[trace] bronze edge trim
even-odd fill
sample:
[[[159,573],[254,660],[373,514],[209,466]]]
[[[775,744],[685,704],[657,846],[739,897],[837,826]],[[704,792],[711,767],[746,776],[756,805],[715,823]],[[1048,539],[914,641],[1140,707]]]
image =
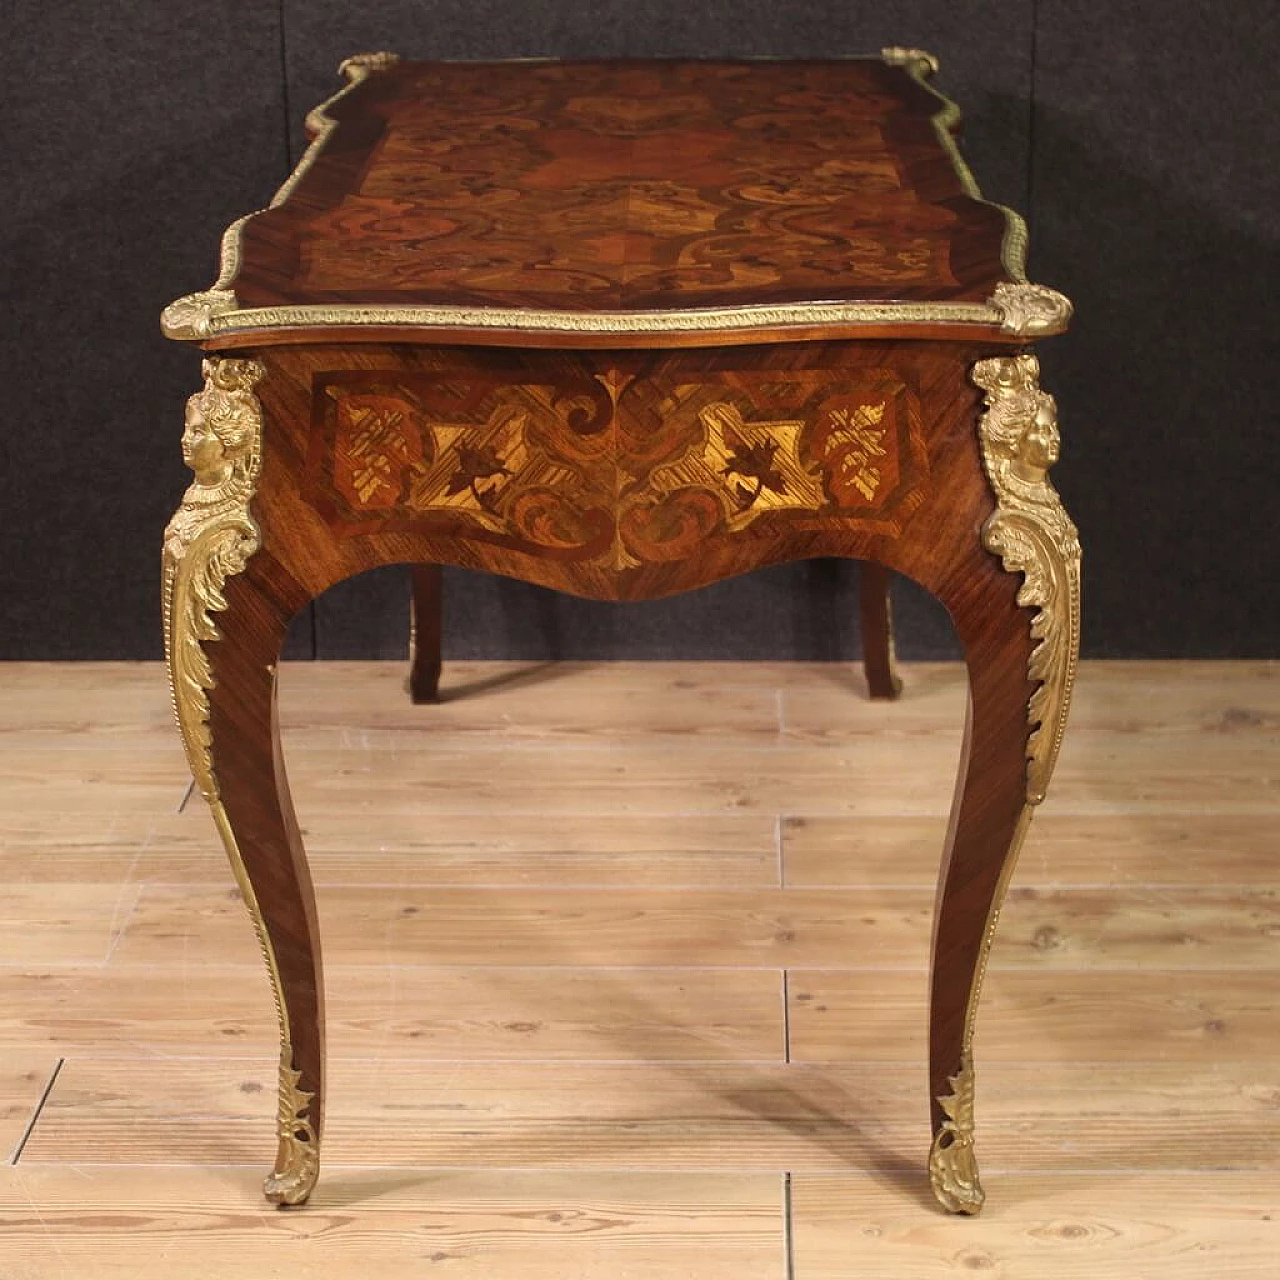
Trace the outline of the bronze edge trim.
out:
[[[1026,259],[1028,235],[1025,219],[1012,208],[990,200],[984,196],[956,141],[956,128],[962,119],[962,111],[958,104],[935,87],[931,79],[938,72],[940,64],[936,56],[921,49],[890,47],[882,50],[881,57],[888,64],[900,67],[940,104],[931,119],[938,139],[967,195],[979,203],[998,210],[1005,220],[1005,232],[1001,252],[1001,263],[1013,283],[1026,283]]]
[[[1018,213],[984,198],[951,133],[961,114],[958,106],[927,82],[939,65],[933,56],[915,49],[886,48],[879,57],[888,64],[900,66],[942,104],[932,118],[934,129],[968,196],[1000,210],[1006,221],[1001,263],[1012,279],[997,285],[992,297],[983,302],[899,302],[803,303],[637,312],[583,312],[518,308],[312,304],[241,308],[230,286],[240,268],[242,230],[252,213],[234,221],[222,236],[219,277],[209,289],[182,297],[165,308],[160,322],[163,335],[174,340],[204,342],[228,334],[256,330],[385,327],[635,336],[669,333],[723,332],[808,326],[971,325],[997,328],[1004,333],[1035,339],[1065,330],[1072,308],[1065,296],[1025,280],[1026,227]],[[348,83],[306,116],[314,137],[299,162],[267,207],[276,208],[288,198],[318,157],[337,124],[328,110],[370,75],[395,64],[397,55],[381,52],[352,56],[339,66]]]

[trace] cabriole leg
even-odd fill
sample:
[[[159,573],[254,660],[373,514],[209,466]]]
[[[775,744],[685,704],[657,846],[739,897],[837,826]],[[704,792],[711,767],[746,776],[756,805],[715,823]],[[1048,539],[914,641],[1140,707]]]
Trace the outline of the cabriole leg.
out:
[[[166,650],[176,716],[194,779],[208,803],[256,929],[273,988],[281,1035],[277,1160],[264,1188],[268,1199],[279,1204],[300,1204],[308,1198],[317,1178],[323,1102],[323,1024],[320,955],[313,892],[283,768],[275,708],[277,659],[289,619],[306,597],[264,550],[251,506],[261,462],[262,414],[253,389],[264,372],[256,360],[206,359],[206,388],[189,401],[182,450],[196,477],[166,532],[163,556],[163,594]]]
[[[409,685],[412,701],[416,704],[432,703],[439,700],[439,683],[442,666],[441,654],[442,634],[442,571],[439,565],[419,565],[413,567],[410,636],[410,668]]]
[[[965,737],[935,916],[931,984],[930,1073],[933,1137],[929,1167],[934,1194],[949,1212],[977,1213],[984,1200],[974,1149],[974,1095],[973,1036],[982,983],[1003,899],[1035,806],[1043,799],[1059,751],[1074,684],[1080,633],[1080,549],[1075,529],[1046,474],[1059,455],[1055,402],[1039,389],[1036,357],[1025,354],[978,361],[971,374],[987,398],[979,429],[984,467],[997,504],[982,530],[983,549],[999,558],[1002,571],[1023,576],[1014,599],[988,557],[954,579],[959,585],[944,593],[964,648],[970,691]]]
[[[929,1164],[930,1180],[939,1202],[950,1212],[976,1213],[984,1201],[974,1150],[974,1083],[972,1047],[974,1020],[988,950],[1007,879],[1026,825],[1025,753],[1027,738],[1027,621],[1009,591],[976,592],[971,598],[991,629],[965,647],[971,689],[957,790],[940,876],[932,948],[930,1024],[930,1087],[933,1139]]]
[[[889,571],[878,562],[864,561],[860,566],[859,598],[863,663],[869,694],[874,699],[896,699],[901,693],[902,683],[897,674],[892,625],[891,601],[889,594]]]

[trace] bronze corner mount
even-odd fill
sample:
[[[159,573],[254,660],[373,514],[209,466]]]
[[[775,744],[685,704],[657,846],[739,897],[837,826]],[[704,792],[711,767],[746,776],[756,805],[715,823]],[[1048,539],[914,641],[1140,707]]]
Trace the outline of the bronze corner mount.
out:
[[[936,75],[940,68],[939,59],[931,53],[918,48],[890,46],[881,49],[881,59],[886,63],[893,66],[903,66],[923,77]]]
[[[339,64],[339,73],[349,80],[357,81],[374,72],[387,70],[400,61],[399,55],[388,50],[355,54],[345,59]]]
[[[1004,281],[997,284],[989,302],[992,308],[999,313],[1002,331],[1034,339],[1060,333],[1067,328],[1073,312],[1073,305],[1066,296],[1052,288],[1024,281],[1009,282]]]
[[[214,336],[214,317],[239,309],[233,290],[216,287],[184,296],[167,305],[161,313],[161,332],[167,338],[175,340],[202,341]]]

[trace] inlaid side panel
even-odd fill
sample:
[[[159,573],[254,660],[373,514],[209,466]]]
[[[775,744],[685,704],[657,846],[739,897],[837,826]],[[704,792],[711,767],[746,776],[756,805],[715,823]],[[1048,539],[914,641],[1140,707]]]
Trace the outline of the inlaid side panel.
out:
[[[546,557],[588,562],[613,571],[688,558],[710,538],[754,530],[759,537],[818,522],[894,537],[926,498],[929,465],[918,396],[902,371],[875,365],[844,370],[696,368],[654,357],[557,359],[542,371],[504,369],[461,357],[428,370],[318,370],[312,374],[304,497],[337,534],[385,533],[473,535],[496,539]]]
[[[674,594],[771,564],[822,556],[879,559],[924,583],[989,513],[990,495],[976,450],[977,391],[966,375],[972,360],[990,351],[956,343],[840,342],[662,352],[546,352],[456,347],[303,346],[262,350],[269,372],[261,388],[267,424],[259,518],[281,530],[278,553],[313,595],[361,569],[414,561],[484,569],[592,598],[641,600]]]

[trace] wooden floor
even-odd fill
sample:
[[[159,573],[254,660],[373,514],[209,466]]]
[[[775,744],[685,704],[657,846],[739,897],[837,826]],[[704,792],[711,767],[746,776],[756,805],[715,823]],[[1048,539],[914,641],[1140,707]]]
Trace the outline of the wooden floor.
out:
[[[442,706],[412,708],[396,664],[289,666],[282,693],[291,779],[316,874],[329,979],[331,1098],[324,1173],[310,1208],[280,1213],[258,1199],[273,1146],[275,1029],[267,981],[208,814],[189,786],[157,665],[0,666],[0,1153],[0,1277],[321,1277],[607,1280],[907,1280],[970,1274],[1010,1280],[1280,1277],[1280,665],[1087,664],[1055,785],[1032,830],[994,952],[978,1034],[978,1147],[990,1199],[981,1219],[949,1219],[934,1208],[926,1186],[925,987],[930,909],[963,718],[963,675],[955,665],[909,666],[901,704],[870,704],[854,669],[830,665],[451,665]]]

